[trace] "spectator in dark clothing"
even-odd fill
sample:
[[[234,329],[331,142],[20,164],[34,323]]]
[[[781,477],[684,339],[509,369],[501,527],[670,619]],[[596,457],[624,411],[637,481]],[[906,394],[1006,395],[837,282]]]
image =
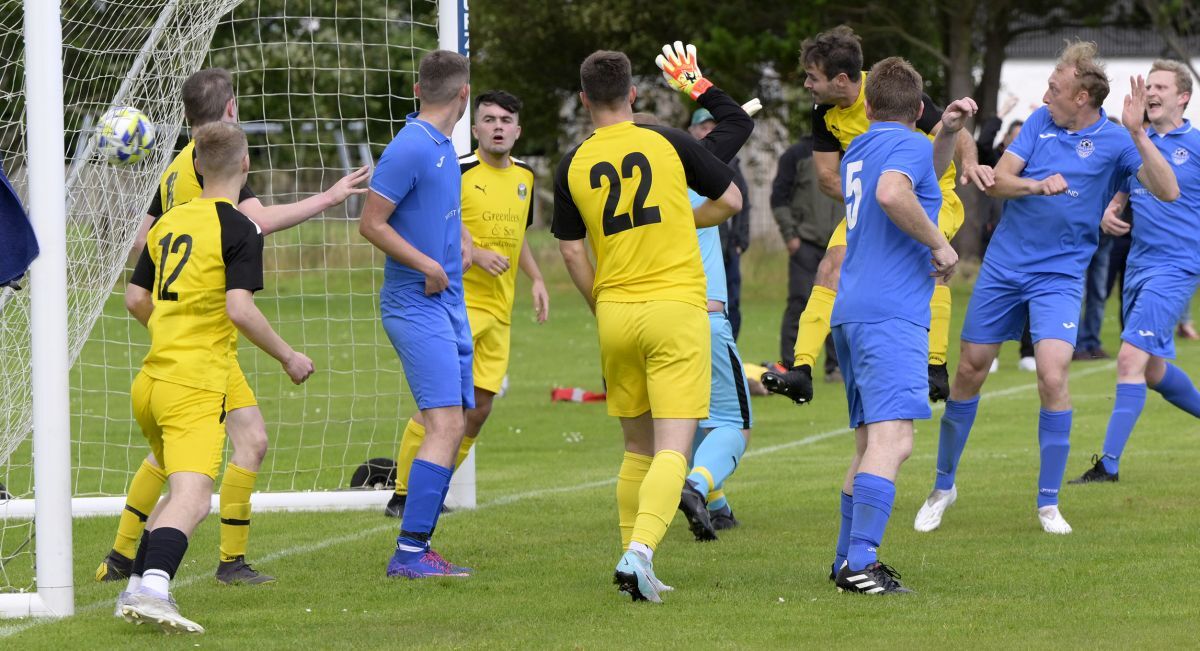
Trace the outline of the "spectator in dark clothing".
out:
[[[819,191],[812,159],[812,137],[806,136],[786,150],[779,159],[777,172],[772,185],[771,202],[772,212],[789,254],[787,305],[783,316],[780,335],[780,359],[784,368],[790,368],[794,361],[794,348],[800,317],[807,305],[819,264],[823,256],[831,234],[844,215],[845,205]],[[837,360],[831,338],[826,338],[825,373],[827,378],[837,377]]]
[[[740,160],[736,156],[728,163],[734,172],[734,182],[743,195],[742,210],[718,226],[721,241],[727,288],[726,313],[732,329],[734,340],[738,338],[741,323],[740,302],[741,285],[740,256],[748,248],[750,241],[750,214],[751,205],[748,185],[740,168]],[[703,139],[716,124],[712,115],[707,109],[699,108],[693,113],[688,132],[698,139]]]

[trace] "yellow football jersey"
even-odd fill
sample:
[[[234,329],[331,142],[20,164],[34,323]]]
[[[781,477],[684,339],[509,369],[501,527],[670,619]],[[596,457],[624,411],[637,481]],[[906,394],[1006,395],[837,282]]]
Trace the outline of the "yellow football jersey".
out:
[[[497,277],[476,265],[463,274],[465,301],[469,308],[485,310],[503,323],[510,324],[519,258],[527,228],[532,223],[534,175],[532,169],[524,162],[514,158],[507,168],[495,168],[483,161],[476,152],[458,159],[462,176],[461,207],[462,222],[472,237],[474,247],[486,249],[506,256],[510,263],[509,270]]]
[[[152,217],[159,217],[174,207],[192,200],[200,195],[203,189],[203,177],[195,171],[195,141],[190,142],[176,155],[161,177],[159,192],[154,197],[148,212]],[[241,190],[238,200],[239,204],[243,201],[256,196],[247,183]]]
[[[815,106],[813,112],[813,123],[814,151],[829,152],[845,152],[854,138],[866,132],[870,125],[865,109],[865,87],[868,72],[863,71],[858,95],[854,103],[845,108],[832,104]],[[928,95],[923,95],[924,109],[916,124],[917,128],[933,139],[932,131],[940,121],[942,112]],[[952,160],[946,171],[938,181],[944,197],[949,198],[954,192],[956,185],[956,168]],[[953,201],[958,202],[956,194]]]
[[[695,223],[687,192],[689,186],[705,197],[720,198],[733,179],[733,170],[707,151],[695,138],[679,130],[627,121],[600,128],[562,159],[556,172],[553,232],[561,241],[588,238],[597,262],[593,295],[596,301],[629,302],[673,300],[706,307],[706,281],[700,257]]]
[[[150,291],[154,306],[148,325],[151,339],[150,351],[143,362],[143,371],[153,378],[199,389],[225,393],[230,365],[233,361],[230,343],[237,331],[226,314],[226,292],[231,289],[260,290],[263,284],[262,252],[263,239],[257,226],[225,199],[196,198],[168,211],[154,222],[130,282]]]

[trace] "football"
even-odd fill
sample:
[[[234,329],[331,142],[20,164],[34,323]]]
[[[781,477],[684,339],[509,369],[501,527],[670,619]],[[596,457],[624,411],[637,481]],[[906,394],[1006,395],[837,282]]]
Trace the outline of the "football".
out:
[[[146,115],[136,108],[126,106],[110,108],[101,118],[97,127],[97,146],[99,153],[113,165],[131,165],[142,159],[153,147],[155,140],[155,126]]]

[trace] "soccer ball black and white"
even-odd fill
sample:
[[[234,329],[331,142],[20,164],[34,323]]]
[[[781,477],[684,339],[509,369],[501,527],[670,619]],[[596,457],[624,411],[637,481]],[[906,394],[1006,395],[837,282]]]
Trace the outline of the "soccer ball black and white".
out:
[[[144,157],[154,145],[156,131],[155,126],[146,115],[136,108],[126,106],[112,108],[101,117],[97,127],[97,148],[100,154],[107,159],[109,163],[116,165],[129,165],[135,163]]]

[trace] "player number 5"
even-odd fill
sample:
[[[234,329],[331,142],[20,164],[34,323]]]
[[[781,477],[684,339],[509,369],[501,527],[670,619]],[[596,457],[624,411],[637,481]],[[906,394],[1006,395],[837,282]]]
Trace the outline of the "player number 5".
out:
[[[853,229],[856,225],[863,192],[862,181],[857,175],[863,170],[863,160],[847,162],[846,170],[847,170],[844,193],[847,209],[847,229]]]

